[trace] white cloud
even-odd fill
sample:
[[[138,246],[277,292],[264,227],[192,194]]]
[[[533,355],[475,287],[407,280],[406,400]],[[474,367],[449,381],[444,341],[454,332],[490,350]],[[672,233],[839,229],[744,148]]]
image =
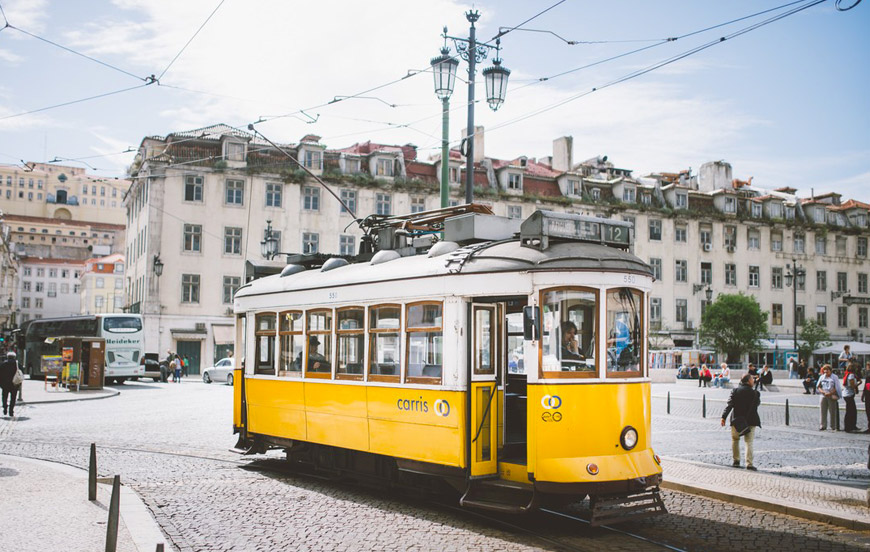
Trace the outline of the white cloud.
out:
[[[44,29],[46,20],[48,19],[48,13],[46,9],[47,4],[47,0],[5,0],[2,4],[4,13],[9,24],[32,33],[41,33]],[[8,30],[4,32],[5,38],[14,37],[25,37],[19,33]]]

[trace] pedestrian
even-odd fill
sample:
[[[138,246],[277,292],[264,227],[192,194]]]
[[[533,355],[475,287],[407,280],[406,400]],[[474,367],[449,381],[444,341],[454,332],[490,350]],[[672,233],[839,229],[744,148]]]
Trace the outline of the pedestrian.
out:
[[[863,388],[862,392],[861,399],[864,404],[865,411],[865,415],[867,419],[867,428],[863,433],[870,433],[870,362],[868,362],[865,367]]]
[[[846,410],[844,418],[844,428],[846,432],[853,433],[858,431],[857,422],[857,411],[855,401],[856,395],[860,381],[860,369],[857,362],[851,361],[847,365],[845,374],[843,378],[843,395],[846,406]]]
[[[843,349],[839,356],[838,368],[845,371],[848,366],[851,362],[852,356],[850,349],[850,345],[846,344]]]
[[[184,356],[182,359],[183,364],[183,368],[182,372],[184,377],[187,377],[189,373],[189,360],[187,356]]]
[[[803,379],[802,380],[806,378],[808,369],[806,363],[805,359],[801,359],[798,365],[798,375],[799,379]]]
[[[0,364],[0,389],[2,389],[2,399],[3,415],[13,417],[18,393],[19,389],[21,385],[21,381],[16,382],[20,377],[16,353],[13,351],[8,351],[6,355],[6,360]]]
[[[765,390],[764,386],[767,385],[768,387],[772,385],[773,379],[773,375],[767,364],[764,364],[761,372],[756,379],[755,389]]]
[[[816,387],[821,395],[820,400],[820,432],[827,429],[827,415],[830,411],[830,424],[832,430],[839,430],[839,398],[843,393],[842,387],[839,379],[832,376],[832,369],[829,363],[822,366],[822,374],[819,378]]]
[[[756,379],[758,375],[758,371],[757,369],[753,363],[749,363],[748,365],[747,374],[753,376],[753,381],[755,381],[755,377]]]
[[[713,386],[718,388],[719,387],[724,388],[726,384],[730,383],[730,370],[727,364],[723,362],[720,365],[720,372],[715,377],[713,382]]]
[[[805,390],[804,394],[809,394],[812,392],[813,395],[817,394],[817,387],[818,375],[814,368],[810,367],[808,371],[803,379],[803,386]]]
[[[721,418],[721,426],[725,426],[726,420],[731,412],[731,427],[733,467],[740,467],[740,436],[744,438],[746,451],[745,456],[747,470],[756,471],[753,461],[753,444],[756,427],[760,428],[761,424],[758,409],[760,402],[760,393],[753,389],[754,377],[746,373],[741,379],[739,386],[733,390]]]
[[[160,364],[161,376],[161,381],[165,383],[168,382],[169,377],[172,373],[170,366],[174,356],[171,350],[167,350],[167,355],[164,361]]]
[[[174,360],[173,382],[177,383],[181,383],[182,364],[182,360],[180,356],[176,354]]]

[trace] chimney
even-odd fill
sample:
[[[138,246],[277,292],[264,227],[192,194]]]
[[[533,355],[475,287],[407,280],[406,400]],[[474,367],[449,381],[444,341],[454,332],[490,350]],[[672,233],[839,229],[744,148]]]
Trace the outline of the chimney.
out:
[[[552,170],[564,172],[571,170],[573,166],[572,152],[573,148],[573,137],[569,136],[563,136],[553,141],[553,147]]]
[[[485,159],[484,140],[484,126],[475,126],[474,135],[474,156],[473,163],[479,163]],[[467,137],[467,128],[462,128],[462,135],[463,139]]]

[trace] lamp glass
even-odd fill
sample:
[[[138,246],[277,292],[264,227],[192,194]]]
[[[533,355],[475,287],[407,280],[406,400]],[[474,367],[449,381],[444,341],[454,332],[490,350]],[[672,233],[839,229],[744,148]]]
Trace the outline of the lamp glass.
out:
[[[431,64],[433,71],[435,94],[440,100],[449,99],[453,92],[455,84],[455,76],[459,61],[448,54],[448,50],[442,49],[442,55],[432,59]]]
[[[707,287],[705,291],[706,298],[708,302],[712,300],[713,292],[713,290],[709,287]]]
[[[158,278],[162,275],[164,264],[163,266],[163,262],[158,258],[160,257],[155,255],[153,265],[154,272]]]
[[[800,268],[797,272],[796,276],[798,284],[798,287],[804,288],[803,287],[805,283],[806,274],[805,270],[801,269]]]
[[[485,80],[487,100],[491,109],[495,112],[503,103],[505,98],[510,70],[501,66],[500,60],[494,60],[494,65],[482,71]]]
[[[785,280],[786,286],[790,287],[792,285],[793,275],[793,274],[789,272],[785,276]]]

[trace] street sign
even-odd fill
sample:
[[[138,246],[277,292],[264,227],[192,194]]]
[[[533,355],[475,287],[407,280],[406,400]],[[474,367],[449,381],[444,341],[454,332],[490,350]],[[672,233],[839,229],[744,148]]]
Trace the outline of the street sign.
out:
[[[851,305],[855,304],[862,305],[870,305],[870,297],[845,296],[843,298],[843,303],[846,305]]]

